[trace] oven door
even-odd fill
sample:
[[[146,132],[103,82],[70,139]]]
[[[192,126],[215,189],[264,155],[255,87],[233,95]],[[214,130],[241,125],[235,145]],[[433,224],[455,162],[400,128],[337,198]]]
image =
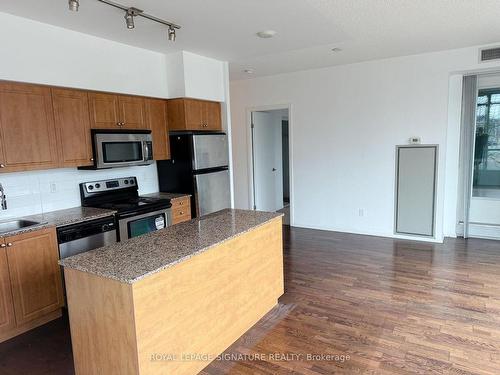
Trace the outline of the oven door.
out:
[[[167,209],[135,215],[136,214],[126,217],[119,217],[118,221],[119,227],[119,238],[121,242],[131,238],[136,237],[151,232],[159,230],[171,225],[172,221],[171,216],[171,208]]]
[[[96,168],[100,169],[102,168],[121,167],[150,164],[153,162],[152,153],[152,147],[151,134],[143,133],[117,133],[94,131],[94,142],[96,161]]]

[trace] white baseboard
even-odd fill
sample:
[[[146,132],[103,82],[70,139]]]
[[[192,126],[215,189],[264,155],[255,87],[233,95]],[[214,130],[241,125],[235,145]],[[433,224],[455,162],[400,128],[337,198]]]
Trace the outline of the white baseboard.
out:
[[[500,240],[500,225],[491,225],[479,223],[469,223],[469,237],[477,238],[490,239]],[[463,236],[463,223],[457,223],[457,236]]]
[[[291,227],[329,231],[345,233],[362,235],[382,237],[386,238],[407,240],[423,242],[438,243],[443,243],[445,237],[436,238],[432,238],[417,236],[399,235],[389,232],[367,231],[360,231],[356,229],[346,228],[335,228],[323,226],[319,226],[306,224],[294,223]]]

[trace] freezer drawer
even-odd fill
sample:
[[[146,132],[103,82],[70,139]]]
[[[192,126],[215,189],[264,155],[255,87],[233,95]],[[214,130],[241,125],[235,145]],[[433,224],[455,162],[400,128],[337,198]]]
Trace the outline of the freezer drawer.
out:
[[[203,216],[226,208],[230,208],[231,204],[230,195],[230,185],[229,170],[223,170],[221,171],[195,175],[195,195],[197,202],[197,216]]]
[[[228,166],[229,162],[228,157],[228,149],[227,136],[224,134],[205,134],[201,135],[193,135],[193,170],[198,170]]]

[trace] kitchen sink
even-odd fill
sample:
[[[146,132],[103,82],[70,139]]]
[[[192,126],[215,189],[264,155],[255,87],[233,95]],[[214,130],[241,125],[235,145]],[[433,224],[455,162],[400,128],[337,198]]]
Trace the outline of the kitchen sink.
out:
[[[33,226],[40,224],[40,222],[33,221],[29,220],[11,220],[13,221],[8,221],[0,222],[0,235],[4,233],[21,229]]]

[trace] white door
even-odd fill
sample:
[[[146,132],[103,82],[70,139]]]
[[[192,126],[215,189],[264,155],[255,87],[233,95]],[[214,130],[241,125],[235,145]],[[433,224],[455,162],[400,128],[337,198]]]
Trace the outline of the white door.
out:
[[[256,210],[267,211],[273,212],[283,208],[283,191],[282,168],[282,115],[280,111],[271,111],[267,112],[252,112],[252,118],[254,126],[252,130],[253,149],[253,172],[254,204]]]

